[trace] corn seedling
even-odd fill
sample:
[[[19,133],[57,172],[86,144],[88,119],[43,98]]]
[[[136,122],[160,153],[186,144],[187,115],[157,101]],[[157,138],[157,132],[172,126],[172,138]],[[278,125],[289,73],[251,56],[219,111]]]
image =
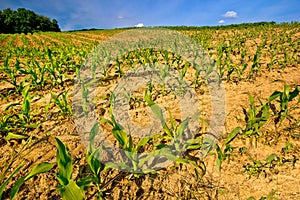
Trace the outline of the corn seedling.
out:
[[[65,91],[63,92],[58,95],[57,95],[53,93],[51,93],[52,99],[54,100],[54,104],[59,107],[60,110],[62,115],[65,116],[70,116],[72,114],[72,110],[70,105],[68,104],[67,97],[68,91]]]
[[[17,113],[13,114],[8,114],[3,117],[0,126],[4,128],[5,129],[7,133],[6,138],[7,140],[15,138],[16,139],[21,139],[26,138],[28,137],[22,134],[17,134],[12,132],[12,131],[17,129],[15,128],[22,128],[23,132],[27,129],[36,128],[38,124],[31,124],[32,116],[30,113],[30,102],[32,98],[33,97],[29,95],[29,91],[30,87],[29,85],[22,89],[22,92],[23,100],[22,104],[18,103],[13,103],[6,107],[5,110],[8,110],[14,107],[22,105],[21,111]]]
[[[269,106],[268,103],[264,104],[263,105],[261,101],[260,104],[260,105],[257,109],[257,105],[256,107],[254,99],[249,93],[250,107],[246,110],[244,107],[243,110],[245,116],[246,126],[246,127],[243,131],[243,135],[249,137],[253,136],[257,137],[259,136],[261,131],[260,128],[266,123],[268,119],[270,114],[269,110]]]
[[[216,143],[215,147],[217,154],[217,167],[220,172],[221,170],[221,168],[222,162],[226,160],[226,159],[230,160],[230,157],[233,152],[233,151],[235,147],[231,147],[233,146],[230,144],[238,135],[238,134],[242,133],[242,129],[239,127],[237,127],[229,134],[225,142],[225,146],[223,152],[221,149],[219,145],[217,144]]]
[[[11,190],[10,198],[13,199],[14,199],[20,188],[23,183],[29,179],[37,175],[38,174],[47,172],[53,168],[56,164],[57,163],[51,163],[43,162],[33,167],[28,174],[17,180],[13,186]]]
[[[295,99],[299,94],[298,104],[300,103],[300,99],[299,90],[297,87],[292,91],[289,90],[291,90],[290,86],[289,86],[285,84],[282,92],[278,91],[273,92],[273,94],[268,98],[268,102],[270,102],[270,106],[270,107],[272,110],[275,117],[274,120],[275,125],[280,125],[283,120],[287,118],[288,119],[291,121],[291,120],[295,120],[291,114],[291,111],[297,108],[297,105],[292,107],[289,107],[289,102],[293,101],[293,99]],[[274,100],[279,103],[279,110],[277,110],[276,106],[272,103],[271,102],[274,101]]]
[[[110,124],[113,128],[112,129],[112,133],[119,145],[125,152],[126,157],[128,158],[129,162],[117,163],[119,164],[111,163],[110,163],[105,164],[109,167],[127,171],[134,174],[137,176],[149,173],[155,173],[155,171],[153,170],[143,170],[142,167],[148,160],[154,157],[157,152],[153,151],[151,152],[145,157],[138,154],[140,148],[146,144],[152,139],[158,136],[155,136],[157,135],[143,138],[135,145],[134,144],[131,135],[127,135],[127,134],[121,125],[116,122],[114,117],[111,113],[111,118],[110,120],[106,119],[102,119],[101,122]]]
[[[2,196],[5,189],[8,184],[11,180],[11,179],[16,177],[14,176],[21,170],[24,165],[24,161],[16,167],[4,181],[5,176],[6,177],[10,170],[12,166],[20,155],[28,146],[31,140],[31,137],[26,140],[26,141],[22,146],[20,150],[16,153],[15,154],[13,150],[12,156],[10,160],[5,166],[4,170],[1,175],[0,178],[0,197],[2,200]],[[14,199],[14,198],[18,192],[20,187],[24,182],[38,174],[46,172],[53,168],[56,164],[52,163],[43,162],[35,166],[24,176],[18,179],[13,185],[10,191],[10,199]]]
[[[151,110],[155,117],[159,119],[161,123],[164,132],[168,135],[160,137],[172,143],[169,145],[160,144],[156,145],[161,151],[160,153],[170,160],[176,163],[186,164],[190,164],[194,169],[197,176],[198,176],[199,171],[205,171],[205,169],[199,166],[193,161],[187,158],[183,158],[181,154],[188,150],[192,150],[199,149],[202,144],[202,138],[187,138],[189,133],[188,128],[189,121],[193,118],[189,117],[183,120],[177,127],[175,121],[169,112],[170,118],[171,127],[168,126],[165,120],[163,115],[162,110],[151,98],[148,93],[148,89],[145,92],[144,98]],[[205,122],[204,120],[201,121]]]
[[[56,157],[58,168],[58,174],[56,177],[59,182],[58,189],[59,192],[62,198],[62,199],[67,200],[71,199],[78,200],[83,200],[84,198],[84,189],[86,189],[85,185],[81,185],[81,188],[72,178],[73,167],[71,158],[70,153],[68,149],[59,139],[55,138],[56,140],[57,146],[57,150]]]
[[[29,68],[28,66],[27,70],[20,70],[25,74],[29,74],[32,86],[33,86],[40,89],[41,87],[42,89],[45,85],[47,80],[45,76],[47,71],[47,68],[43,65],[39,64],[36,60],[32,60],[33,65],[28,64]]]
[[[260,71],[261,65],[260,61],[259,63],[259,58],[261,55],[261,46],[257,47],[257,50],[253,58],[253,60],[250,70],[249,78],[251,79],[255,79]]]
[[[102,188],[103,184],[101,179],[100,176],[101,173],[106,170],[106,166],[101,163],[100,158],[101,149],[99,148],[94,148],[94,139],[96,135],[99,131],[99,125],[97,122],[93,127],[90,133],[89,140],[90,141],[89,148],[87,153],[86,158],[88,165],[88,167],[92,174],[93,175],[80,180],[85,180],[84,182],[88,183],[89,181],[94,183],[96,186],[98,191],[97,194],[97,198],[100,199],[102,198]]]
[[[275,168],[275,167],[284,165],[286,163],[292,163],[293,167],[298,159],[294,157],[292,158],[288,158],[280,157],[275,154],[272,154],[270,155],[262,161],[258,160],[254,160],[251,156],[250,159],[252,162],[252,164],[248,163],[245,165],[243,167],[246,173],[247,173],[251,176],[258,176],[262,173],[264,173],[266,177],[266,170],[274,170]]]
[[[9,83],[14,86],[15,91],[18,93],[20,93],[22,91],[24,83],[24,81],[22,81],[18,82],[17,78],[18,74],[20,71],[20,62],[17,60],[14,66],[12,67],[9,66],[9,57],[6,57],[2,71],[6,74],[7,78],[1,79],[1,81],[4,81]]]

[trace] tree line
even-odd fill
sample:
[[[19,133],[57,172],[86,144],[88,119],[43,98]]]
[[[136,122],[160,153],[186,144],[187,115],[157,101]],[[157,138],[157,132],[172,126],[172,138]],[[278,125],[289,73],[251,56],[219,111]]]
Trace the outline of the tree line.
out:
[[[264,22],[265,21],[261,22],[244,23],[236,24],[223,25],[213,26],[160,26],[163,28],[167,28],[175,30],[195,30],[208,29],[213,30],[211,29],[218,30],[223,30],[235,28],[239,29],[245,29],[253,27],[264,26],[270,26],[275,27],[273,26],[290,25],[288,24],[293,25],[299,26],[299,22],[296,21],[288,22],[277,23],[273,21],[269,22]]]
[[[52,31],[59,32],[60,30],[57,20],[55,19],[50,20],[50,18],[37,14],[34,12],[30,10],[28,10],[24,8],[19,8],[15,11],[9,8],[7,8],[1,11],[0,12],[0,33],[30,33],[42,31]]]

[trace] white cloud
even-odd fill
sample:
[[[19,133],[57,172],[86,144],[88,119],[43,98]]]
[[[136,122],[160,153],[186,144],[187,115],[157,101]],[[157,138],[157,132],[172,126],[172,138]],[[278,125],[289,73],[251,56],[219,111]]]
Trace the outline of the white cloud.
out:
[[[124,19],[124,16],[119,15],[117,18],[120,19]]]
[[[134,26],[136,27],[144,27],[144,24],[143,23],[139,23]]]
[[[237,18],[237,12],[233,11],[227,11],[223,16],[223,17],[228,18]]]
[[[226,22],[223,20],[219,20],[218,23],[220,24],[224,24]]]

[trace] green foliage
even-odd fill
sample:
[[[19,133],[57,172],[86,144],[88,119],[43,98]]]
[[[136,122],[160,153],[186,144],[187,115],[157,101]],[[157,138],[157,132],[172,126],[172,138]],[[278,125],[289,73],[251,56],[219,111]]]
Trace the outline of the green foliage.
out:
[[[43,162],[33,167],[28,174],[24,176],[18,180],[16,181],[11,190],[10,198],[13,200],[19,190],[20,186],[27,180],[37,175],[38,174],[47,172],[53,168],[56,164],[57,163],[51,163]]]
[[[20,172],[20,171],[24,165],[24,161],[20,164],[14,169],[12,168],[13,164],[17,161],[17,158],[19,158],[21,153],[22,153],[30,147],[31,137],[26,140],[26,141],[21,147],[17,153],[12,152],[11,158],[9,162],[4,164],[4,169],[2,173],[1,171],[0,182],[0,197],[2,200],[2,196],[5,189],[9,182],[11,182],[12,178],[15,178],[16,174]],[[35,166],[25,175],[15,181],[10,191],[10,199],[14,199],[20,188],[20,187],[24,182],[38,174],[46,172],[52,169],[56,164],[57,163],[51,163],[43,162]],[[9,174],[10,170],[12,172]]]
[[[250,156],[250,161],[253,163],[248,163],[245,165],[243,167],[246,173],[251,176],[259,176],[262,172],[266,176],[267,169],[268,170],[274,170],[276,167],[281,166],[287,163],[291,163],[294,166],[298,159],[294,157],[293,158],[289,158],[281,157],[273,153],[274,154],[271,154],[262,161],[260,160],[255,160],[251,157]]]
[[[138,153],[139,149],[147,143],[152,139],[158,137],[157,135],[147,137],[143,138],[135,145],[131,136],[132,135],[127,135],[127,134],[124,130],[115,120],[114,116],[112,115],[111,114],[111,119],[102,119],[101,122],[110,124],[113,128],[112,129],[112,133],[119,145],[125,152],[126,157],[129,159],[130,163],[118,163],[120,164],[110,163],[110,162],[106,164],[108,167],[115,168],[128,171],[136,175],[136,176],[148,173],[155,173],[155,171],[153,170],[142,170],[141,168],[147,160],[148,160],[154,157],[157,152],[153,151],[149,153],[146,157],[142,158],[139,157]]]
[[[6,77],[2,79],[0,79],[0,82],[3,81],[7,82],[14,86],[15,91],[18,93],[19,93],[22,91],[24,83],[24,81],[19,81],[17,80],[18,74],[19,74],[21,70],[20,69],[20,64],[19,60],[16,60],[16,62],[14,66],[12,67],[8,64],[10,64],[10,60],[9,56],[7,56],[4,61],[3,67],[0,69],[0,73],[2,71],[5,73]]]
[[[221,166],[223,161],[227,159],[229,160],[231,155],[233,152],[234,147],[230,144],[238,135],[242,133],[242,129],[240,127],[238,127],[231,131],[231,134],[230,132],[225,142],[225,146],[223,152],[221,149],[219,145],[217,144],[216,143],[215,147],[217,154],[217,167],[220,172],[221,170]]]
[[[44,16],[40,15],[37,14],[30,10],[26,10],[25,8],[18,8],[17,11],[14,11],[9,8],[8,8],[1,11],[0,12],[0,33],[32,33],[38,31],[60,31],[59,27],[56,20],[54,18],[52,21],[48,18]]]
[[[58,34],[54,33],[36,33],[32,35],[1,35],[1,40],[6,42],[1,48],[0,56],[3,62],[0,71],[3,75],[0,81],[8,82],[10,87],[0,91],[2,99],[19,94],[18,102],[12,103],[4,109],[4,114],[0,116],[0,125],[1,135],[6,141],[23,140],[30,137],[25,132],[37,126],[31,123],[36,121],[35,111],[31,104],[32,97],[30,93],[43,90],[60,89],[67,87],[66,83],[74,81],[73,76],[78,70],[82,61],[98,42],[90,39],[80,38],[81,44],[72,39],[77,33]],[[170,72],[165,68],[160,68],[162,74],[160,86],[163,92],[159,93],[153,85],[149,84],[143,100],[134,97],[130,99],[136,103],[146,102],[156,118],[160,120],[164,132],[159,135],[137,139],[128,134],[116,121],[112,114],[109,120],[100,121],[112,125],[112,133],[120,148],[124,150],[126,158],[130,162],[118,164],[109,163],[105,166],[100,159],[103,149],[94,147],[94,141],[99,129],[99,123],[95,124],[90,133],[90,145],[86,155],[87,173],[81,174],[75,181],[72,175],[74,166],[71,159],[70,153],[65,145],[57,141],[57,151],[59,191],[63,199],[84,199],[84,192],[90,187],[96,188],[97,198],[101,200],[106,183],[103,179],[102,173],[111,168],[115,168],[133,173],[136,178],[147,173],[154,173],[154,170],[141,170],[140,168],[149,160],[162,155],[178,164],[190,164],[199,170],[199,164],[186,155],[178,154],[187,150],[187,154],[207,144],[208,148],[212,146],[210,142],[198,137],[185,141],[184,136],[191,118],[186,118],[178,124],[169,113],[170,122],[165,120],[163,110],[153,101],[157,98],[156,93],[165,94],[164,77]],[[266,70],[270,70],[299,65],[299,42],[291,37],[299,30],[299,23],[283,24],[265,23],[210,27],[180,27],[175,29],[183,31],[188,29],[188,34],[206,49],[214,58],[220,74],[223,80],[238,82],[243,80],[252,81]],[[245,123],[244,129],[237,128],[230,132],[224,144],[215,145],[217,157],[217,166],[220,171],[223,162],[231,160],[237,148],[241,154],[247,155],[248,148],[232,146],[232,142],[240,135],[248,137],[258,137],[263,136],[264,131],[263,127],[273,119],[276,126],[275,130],[281,131],[280,127],[286,119],[290,121],[296,121],[299,125],[299,119],[294,119],[293,110],[299,107],[300,100],[299,88],[285,85],[282,91],[276,91],[264,102],[255,99],[249,94],[250,106],[244,109]],[[164,51],[160,52],[161,58],[157,58],[155,50],[148,49],[140,51],[135,51],[117,58],[112,66],[104,70],[105,84],[110,83],[111,78],[120,77],[126,73],[124,65],[128,64],[129,68],[137,64],[156,63],[162,58],[163,62],[179,71],[180,81],[184,80],[189,72],[190,63],[180,62],[180,58]],[[274,170],[279,166],[289,163],[295,164],[297,157],[287,158],[295,149],[289,140],[282,149],[282,155],[272,154],[261,160],[250,158],[250,162],[244,166],[246,173],[257,176],[269,170]],[[22,178],[17,179],[23,164],[18,164],[13,170],[11,162],[4,169],[0,179],[0,199],[10,181],[17,180],[10,189],[12,198],[17,193],[22,183],[35,174],[46,171],[52,167],[50,163],[39,165]],[[14,10],[6,9],[0,13],[0,30],[24,32],[33,32],[37,30],[45,30],[45,23],[36,24],[32,21],[31,13],[20,9],[24,17],[18,19],[18,28],[10,30],[7,24],[13,25],[16,15]],[[64,116],[69,116],[73,113],[67,100],[68,90],[58,94],[51,91],[51,100]],[[201,88],[201,71],[197,69],[195,73],[196,79],[191,81]],[[144,147],[149,147],[154,150],[145,157],[139,156]],[[83,95],[86,100],[89,94],[88,88],[85,84]],[[35,24],[37,29],[26,28],[29,19],[31,25]],[[16,40],[21,38],[23,45],[16,46]],[[87,113],[86,102],[82,110]],[[107,31],[108,35],[113,35],[114,31]],[[39,47],[32,45],[28,37]],[[93,71],[99,65],[94,65]],[[272,198],[266,196],[260,199]],[[229,29],[228,33],[223,31]],[[41,20],[46,19],[40,16]]]
[[[5,188],[9,182],[14,176],[17,172],[18,173],[23,166],[24,165],[23,163],[21,164],[16,168],[13,170],[13,171],[7,178],[0,186],[0,197],[1,199]],[[1,177],[0,181],[1,183],[4,177],[3,175],[5,175],[5,172]]]
[[[100,157],[101,149],[99,148],[94,148],[94,139],[97,134],[98,134],[99,128],[99,123],[96,123],[91,130],[89,138],[90,143],[89,146],[88,151],[86,155],[86,162],[87,160],[88,167],[92,175],[80,180],[83,181],[84,179],[85,183],[85,184],[82,185],[88,185],[89,182],[93,182],[96,186],[98,190],[97,197],[98,195],[98,199],[101,199],[102,197],[102,182],[100,176],[102,172],[106,169],[106,166],[101,163],[100,161]]]
[[[282,92],[278,91],[273,92],[271,96],[267,99],[270,103],[270,108],[272,109],[274,116],[274,121],[275,125],[280,125],[283,120],[287,118],[288,119],[291,121],[291,120],[295,120],[290,113],[290,112],[298,107],[297,105],[292,107],[289,106],[289,103],[292,101],[299,95],[298,105],[300,103],[300,99],[299,90],[297,86],[293,91],[291,91],[291,87],[289,85],[285,84]],[[277,109],[275,105],[272,103],[270,102],[274,101],[274,100],[279,103],[279,109]]]
[[[54,100],[54,104],[59,107],[60,110],[62,115],[64,116],[68,116],[72,114],[72,110],[70,105],[68,104],[67,97],[68,91],[65,91],[63,92],[58,95],[57,95],[53,93],[51,93],[52,99]]]
[[[257,137],[261,134],[259,134],[261,131],[261,127],[266,123],[268,119],[270,114],[269,110],[269,106],[268,103],[264,104],[263,105],[261,101],[259,107],[255,105],[255,101],[253,97],[249,94],[250,106],[247,110],[244,107],[243,110],[245,116],[246,126],[246,127],[243,131],[243,135],[248,136],[253,136]]]
[[[58,138],[55,138],[57,143],[57,150],[56,157],[58,168],[58,173],[57,178],[59,182],[58,191],[60,192],[61,196],[64,200],[74,199],[75,200],[80,200],[84,199],[84,188],[80,188],[79,186],[72,178],[73,167],[69,150],[68,149]]]

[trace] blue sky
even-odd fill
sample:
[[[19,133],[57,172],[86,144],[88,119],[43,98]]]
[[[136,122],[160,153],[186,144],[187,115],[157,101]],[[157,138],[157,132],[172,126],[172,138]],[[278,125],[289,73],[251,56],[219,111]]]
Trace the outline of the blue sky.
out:
[[[159,0],[46,0],[0,0],[0,9],[8,8],[16,9],[20,7],[32,10],[37,13],[48,17],[57,19],[61,30],[70,30],[86,28],[111,28],[135,26],[185,25],[190,26],[197,26],[227,24],[263,21],[289,22],[294,21],[300,21],[300,0],[253,0],[249,1],[245,0]]]

